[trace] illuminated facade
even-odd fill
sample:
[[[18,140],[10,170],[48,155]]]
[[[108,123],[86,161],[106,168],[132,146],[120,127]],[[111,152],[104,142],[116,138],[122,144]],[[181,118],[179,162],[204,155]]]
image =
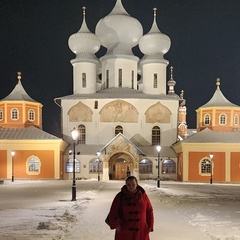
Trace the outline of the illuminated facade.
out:
[[[174,149],[178,155],[178,180],[183,181],[210,182],[212,178],[212,182],[240,182],[240,125],[239,121],[240,115],[240,107],[227,100],[220,90],[220,79],[217,79],[216,84],[216,90],[210,101],[197,109],[197,133],[173,145]]]
[[[82,154],[75,156],[80,170],[75,175],[80,178],[96,178],[97,174],[97,163],[98,159],[96,153],[100,152],[99,160],[101,160],[101,178],[105,180],[112,179],[125,179],[127,171],[139,178],[157,178],[157,164],[156,159],[157,153],[156,146],[161,144],[161,167],[162,179],[176,179],[176,154],[171,148],[172,143],[178,138],[178,117],[180,97],[174,91],[175,82],[172,78],[166,82],[166,68],[169,63],[163,56],[170,48],[171,42],[168,36],[160,32],[157,23],[157,12],[155,8],[152,26],[148,33],[144,35],[141,23],[127,13],[120,0],[117,0],[111,12],[97,23],[95,34],[89,31],[86,21],[86,8],[83,6],[83,20],[79,31],[69,37],[69,47],[76,56],[71,62],[73,69],[73,94],[54,99],[61,108],[62,114],[62,130],[64,140],[71,143],[70,131],[74,128],[79,129],[79,137],[76,151]],[[132,48],[138,45],[144,56],[140,59],[132,52]],[[68,167],[72,156],[67,153],[73,148],[69,147],[65,152],[65,162]],[[94,54],[100,50],[102,45],[108,51],[99,58]],[[71,173],[66,170],[65,178],[71,178]]]
[[[24,89],[21,83],[21,74],[19,71],[18,76],[18,83],[10,94],[0,101],[0,178],[3,179],[28,179],[59,179],[63,178],[63,152],[67,145],[64,141],[42,130],[42,105],[31,98]]]

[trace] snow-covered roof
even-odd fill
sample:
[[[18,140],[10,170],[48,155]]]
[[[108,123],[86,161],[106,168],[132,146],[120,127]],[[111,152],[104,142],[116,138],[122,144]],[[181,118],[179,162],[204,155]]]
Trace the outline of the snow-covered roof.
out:
[[[226,98],[223,94],[220,89],[220,79],[218,78],[216,83],[217,87],[215,92],[211,99],[205,104],[202,106],[201,107],[201,108],[212,107],[240,107],[232,103],[227,99]]]
[[[75,149],[76,154],[79,153],[82,155],[96,155],[97,157],[97,152],[98,152],[105,146],[103,145],[94,145],[80,144],[76,144]],[[70,144],[65,150],[65,154],[68,154],[70,150],[74,149],[73,148],[72,144]]]
[[[208,128],[205,128],[205,129],[190,136],[182,141],[182,142],[191,143],[240,143],[240,132],[239,130],[231,131],[214,131]]]
[[[6,128],[0,127],[0,140],[54,140],[61,139],[44,131],[40,129],[33,126],[30,126],[26,128]]]
[[[21,72],[18,72],[18,82],[15,87],[9,95],[0,101],[10,100],[11,102],[11,100],[24,101],[37,102],[29,96],[26,92],[21,83]]]
[[[127,88],[109,88],[107,89],[101,90],[95,93],[87,94],[75,94],[69,95],[62,97],[55,98],[55,101],[67,99],[67,100],[82,99],[98,99],[115,98],[119,98],[124,99],[128,98],[133,99],[150,99],[165,100],[174,99],[178,100],[181,99],[177,96],[173,95],[157,94],[147,94],[143,93],[138,90]]]
[[[156,157],[158,156],[158,152],[157,151],[156,146],[138,146],[141,151],[144,152],[145,155],[149,157]],[[160,155],[162,157],[168,157],[172,158],[177,156],[173,149],[169,146],[161,146],[161,150]]]

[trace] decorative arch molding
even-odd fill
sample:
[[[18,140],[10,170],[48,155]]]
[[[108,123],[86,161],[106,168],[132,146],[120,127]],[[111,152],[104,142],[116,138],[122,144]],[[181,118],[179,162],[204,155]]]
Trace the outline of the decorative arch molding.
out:
[[[157,103],[148,108],[146,112],[145,111],[146,119],[146,123],[170,123],[170,117],[172,114],[170,110],[165,106],[163,105],[159,102],[157,102]]]
[[[127,172],[131,173],[135,175],[139,172],[138,164],[135,158],[128,153],[122,152],[116,152],[118,153],[114,153],[109,159],[109,175],[110,179],[120,180],[121,179],[125,179],[127,175]]]
[[[100,111],[100,121],[103,122],[123,122],[134,123],[138,122],[138,116],[139,114],[136,108],[131,104],[125,101],[121,100],[115,100],[105,105]]]
[[[135,162],[135,159],[129,154],[123,152],[119,152],[114,154],[110,157],[109,162],[115,162],[119,160],[117,159],[124,159],[127,163],[131,163]]]
[[[78,121],[87,122],[91,122],[92,120],[92,115],[93,113],[91,109],[86,105],[81,102],[78,103],[69,109],[68,113],[69,117],[69,121],[72,122],[80,122]]]

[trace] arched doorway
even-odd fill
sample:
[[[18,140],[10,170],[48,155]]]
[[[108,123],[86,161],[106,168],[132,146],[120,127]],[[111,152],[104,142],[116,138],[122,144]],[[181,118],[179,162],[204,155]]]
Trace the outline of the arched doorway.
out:
[[[128,154],[124,153],[117,153],[112,156],[109,161],[109,179],[112,180],[121,180],[126,178],[128,170],[130,173],[130,175],[133,171],[133,161],[131,157]]]

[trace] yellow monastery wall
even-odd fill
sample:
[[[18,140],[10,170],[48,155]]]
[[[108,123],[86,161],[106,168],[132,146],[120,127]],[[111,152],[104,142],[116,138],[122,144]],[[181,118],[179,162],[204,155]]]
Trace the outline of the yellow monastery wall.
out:
[[[209,152],[189,152],[189,171],[188,169],[189,175],[189,181],[200,181],[204,182],[204,181],[208,182],[210,178],[210,174],[201,174],[200,170],[201,168],[200,164],[200,160],[204,158],[209,157]],[[225,180],[225,153],[223,152],[214,152],[214,157],[212,160],[212,165],[213,181],[222,182],[226,181]]]
[[[22,150],[17,150],[16,152],[15,150],[14,161],[14,174],[15,178],[29,178],[31,179],[54,178],[54,151],[52,150],[29,150],[20,151]],[[36,175],[32,174],[27,174],[27,161],[29,157],[33,156],[33,155],[40,159],[41,169],[40,173]]]
[[[230,170],[231,174],[231,181],[234,182],[240,182],[240,152],[232,152],[231,155],[231,166]]]
[[[7,150],[1,150],[0,153],[0,178],[7,178]]]

